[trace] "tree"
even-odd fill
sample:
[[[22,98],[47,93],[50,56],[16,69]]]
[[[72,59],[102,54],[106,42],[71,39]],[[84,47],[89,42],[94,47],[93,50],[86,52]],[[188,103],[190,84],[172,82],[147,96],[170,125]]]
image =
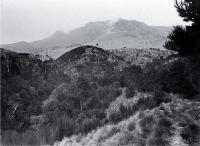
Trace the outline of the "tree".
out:
[[[180,16],[184,18],[182,19],[187,22],[200,23],[200,1],[198,0],[176,0],[175,2],[175,6]]]
[[[184,27],[182,26],[178,26],[174,27],[173,31],[169,34],[168,39],[168,40],[164,45],[166,49],[177,51],[181,56],[199,56],[200,54],[200,1],[198,0],[175,0],[175,6],[179,14],[183,19],[185,22],[189,22],[192,24]]]

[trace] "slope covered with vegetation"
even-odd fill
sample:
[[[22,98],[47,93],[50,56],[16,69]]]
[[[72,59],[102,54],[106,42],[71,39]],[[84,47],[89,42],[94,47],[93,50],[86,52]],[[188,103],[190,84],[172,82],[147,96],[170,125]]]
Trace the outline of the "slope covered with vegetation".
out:
[[[178,53],[178,54],[168,51],[162,51],[154,49],[150,49],[151,51],[128,50],[106,51],[101,48],[90,46],[82,46],[74,49],[66,53],[56,60],[51,60],[41,61],[37,55],[35,56],[29,54],[17,53],[1,49],[1,145],[44,145],[48,144],[57,146],[72,145],[80,145],[93,146],[100,145],[105,146],[110,145],[161,146],[172,146],[176,145],[185,146],[196,146],[200,145],[200,70],[199,49],[200,2],[197,0],[176,0],[176,7],[180,15],[187,22],[191,22],[191,25],[184,27],[175,27],[169,36],[167,41],[165,47]]]
[[[142,68],[136,65],[125,68],[121,73],[120,83],[123,83],[122,94],[109,104],[109,106],[105,111],[107,123],[103,126],[97,128],[91,132],[85,135],[81,134],[71,136],[63,139],[62,142],[56,142],[55,145],[63,146],[64,145],[89,145],[93,146],[98,145],[134,145],[138,146],[147,145],[153,146],[154,145],[167,145],[195,146],[200,144],[199,140],[200,136],[200,114],[200,105],[199,90],[200,88],[199,63],[186,58],[172,58],[170,61],[169,58],[162,60],[155,60]]]
[[[147,144],[166,144],[173,141],[172,138],[178,138],[186,144],[196,144],[199,134],[199,113],[200,77],[199,62],[190,61],[190,59],[173,56],[160,59],[154,59],[141,66],[126,61],[126,57],[92,46],[82,46],[65,54],[56,60],[42,61],[35,56],[31,56],[27,54],[19,54],[1,49],[2,80],[1,87],[2,92],[1,105],[2,144],[6,144],[10,145],[14,144],[35,145],[52,144],[56,141],[61,141],[64,137],[63,144],[69,141],[80,143],[91,144],[87,140],[91,135],[92,141],[96,145],[100,144],[104,145],[109,144],[113,145],[117,144],[132,144],[138,143],[138,145]],[[139,121],[135,125],[140,128],[135,130],[133,121]],[[162,138],[166,135],[170,138],[166,141]],[[111,131],[106,127],[115,127]],[[149,123],[145,123],[146,119],[150,118]],[[126,125],[128,124],[131,130],[127,130]],[[95,137],[96,133],[101,132],[99,136]],[[156,135],[162,136],[156,140]],[[108,132],[102,132],[105,128]],[[183,120],[179,119],[184,116]],[[115,141],[116,137],[119,140]],[[56,143],[60,145],[63,143]],[[152,129],[147,128],[152,127]]]
[[[2,142],[5,144],[43,144],[52,143],[56,140],[60,140],[65,136],[80,132],[84,133],[106,122],[105,119],[104,109],[108,107],[109,103],[117,97],[121,93],[120,88],[120,83],[115,80],[119,71],[118,67],[126,65],[126,63],[118,57],[100,48],[89,46],[83,46],[71,51],[60,58],[56,60],[42,61],[37,58],[37,56],[31,56],[28,54],[19,54],[1,49],[1,64],[2,68],[1,72],[2,76],[1,90],[2,90],[1,106],[2,108],[1,113],[2,117],[1,121],[2,129]]]
[[[165,98],[165,102],[152,108],[152,105],[148,105],[148,101],[147,98],[155,98],[151,95],[145,94],[134,95],[134,97],[128,99],[123,96],[124,100],[119,101],[119,100],[114,102],[115,106],[118,103],[121,107],[117,113],[122,117],[122,115],[125,119],[120,121],[119,123],[111,123],[92,131],[86,135],[80,135],[72,136],[68,138],[64,138],[62,142],[56,142],[54,146],[74,145],[79,146],[97,146],[95,145],[110,146],[123,145],[129,146],[133,145],[138,146],[148,145],[149,146],[158,146],[162,145],[171,146],[177,145],[179,146],[200,145],[199,137],[200,139],[199,128],[199,115],[196,113],[200,111],[199,107],[200,103],[198,102],[192,102],[188,100],[179,99],[177,95],[170,94],[163,97]],[[134,110],[139,104],[140,106],[140,110]],[[129,101],[125,106],[124,99]],[[129,117],[126,118],[127,113],[131,113]],[[112,111],[108,114],[112,114],[116,111]],[[143,103],[138,103],[143,99]],[[135,99],[139,99],[136,101]]]

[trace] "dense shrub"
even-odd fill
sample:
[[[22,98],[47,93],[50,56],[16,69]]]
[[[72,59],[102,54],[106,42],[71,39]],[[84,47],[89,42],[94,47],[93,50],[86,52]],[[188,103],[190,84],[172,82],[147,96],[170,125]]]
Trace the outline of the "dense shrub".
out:
[[[92,118],[86,119],[83,120],[80,126],[81,129],[80,132],[85,133],[87,133],[91,131],[97,127],[98,123],[97,119],[95,119],[97,118],[93,116]]]
[[[154,130],[153,131],[152,136],[149,140],[149,144],[153,146],[155,145],[157,146],[161,145],[163,146],[167,145],[165,146],[169,145],[168,136],[169,138],[172,134],[172,126],[173,124],[171,120],[167,118],[160,118],[156,125],[155,126]]]
[[[200,77],[199,62],[194,63],[182,58],[177,58],[173,60],[155,60],[145,66],[141,67],[136,65],[128,66],[119,71],[113,70],[113,68],[103,67],[96,72],[91,72],[91,64],[80,67],[78,73],[71,78],[59,70],[55,72],[37,65],[33,74],[29,73],[30,79],[24,77],[20,74],[2,81],[2,90],[3,88],[1,103],[2,109],[1,113],[3,118],[1,119],[3,140],[4,144],[14,144],[15,142],[21,144],[52,144],[56,141],[59,141],[74,134],[86,134],[97,128],[109,123],[116,124],[125,119],[126,119],[140,111],[149,111],[158,110],[161,105],[172,103],[172,98],[169,93],[180,94],[184,96],[174,96],[173,98],[177,98],[184,97],[192,100],[200,94]],[[134,131],[138,128],[134,120],[128,127],[128,132],[124,132],[122,138],[117,139],[123,144],[133,143],[134,140],[143,146],[147,142],[143,139],[149,138],[149,144],[154,145],[164,145],[168,142],[164,139],[171,134],[171,119],[161,117],[157,112],[157,120],[152,114],[148,115],[144,114],[139,116],[141,129],[139,137]],[[185,109],[180,109],[180,112],[176,112],[171,116],[172,111],[165,111],[167,115],[176,119],[184,119],[179,124],[183,126],[182,136],[187,142],[195,141],[199,132],[195,126],[188,126],[191,117],[198,119],[197,109],[190,110],[190,116],[185,116],[180,113],[185,113]],[[117,133],[121,132],[121,129],[113,128],[107,136],[111,137]],[[41,115],[45,118],[37,123],[30,120],[32,116],[40,117]],[[48,98],[51,102],[44,107],[44,100]],[[48,71],[51,73],[43,73]],[[138,137],[136,139],[135,133]]]
[[[143,137],[147,138],[153,130],[155,122],[156,122],[153,116],[151,115],[147,116],[145,116],[145,117],[141,119],[140,124],[141,128]]]
[[[159,62],[155,61],[155,63],[153,60],[152,64],[146,66],[143,70],[142,77],[139,84],[135,84],[134,88],[139,89],[139,91],[151,92],[152,91],[160,92],[177,93],[182,95],[186,98],[194,98],[195,95],[199,94],[199,86],[200,88],[199,80],[199,76],[200,70],[196,69],[195,71],[194,67],[199,65],[198,61],[195,64],[191,62],[186,59],[182,59],[180,58],[170,63],[164,64],[166,63],[161,61]]]
[[[197,142],[199,142],[200,130],[200,129],[199,125],[198,125],[194,123],[189,123],[187,126],[186,125],[182,131],[181,135],[184,140],[191,145]]]
[[[13,130],[8,130],[4,132],[3,132],[1,140],[2,143],[0,144],[11,145],[37,145],[41,144],[40,141],[40,140],[39,136],[37,132],[32,130],[27,130],[26,132],[22,133],[17,132]]]

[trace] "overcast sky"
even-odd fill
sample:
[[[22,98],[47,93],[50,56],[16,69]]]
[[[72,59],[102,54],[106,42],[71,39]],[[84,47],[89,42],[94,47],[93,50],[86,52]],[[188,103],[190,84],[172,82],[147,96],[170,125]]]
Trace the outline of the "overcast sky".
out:
[[[159,25],[170,26],[179,24],[183,24],[182,19],[178,15],[174,7],[174,0],[0,0],[1,6],[1,18],[0,22],[1,26],[1,43],[11,43],[19,41],[32,41],[44,38],[50,35],[57,30],[63,30],[67,32],[73,29],[81,26],[88,22],[93,21],[97,21],[121,18],[132,20],[136,20],[144,22],[150,25]]]

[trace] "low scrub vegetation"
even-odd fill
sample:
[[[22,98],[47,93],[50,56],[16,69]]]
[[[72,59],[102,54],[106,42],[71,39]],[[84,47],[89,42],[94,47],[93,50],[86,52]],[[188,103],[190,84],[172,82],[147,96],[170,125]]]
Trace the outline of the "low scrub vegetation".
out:
[[[199,123],[196,123],[200,120],[193,118],[189,111],[193,109],[199,107],[200,103],[192,106],[192,102],[180,99],[178,99],[176,95],[170,95],[171,101],[166,103],[163,103],[156,107],[152,109],[148,109],[140,110],[136,112],[120,122],[113,124],[108,124],[102,127],[96,129],[86,135],[78,135],[64,138],[61,143],[57,142],[55,146],[68,144],[75,145],[85,145],[89,146],[96,145],[101,145],[105,146],[110,145],[110,146],[121,145],[134,145],[138,146],[147,145],[151,146],[160,145],[165,145],[167,146],[175,144],[175,143],[182,146],[185,145],[199,145],[200,143],[199,139],[198,139],[200,135],[199,130]],[[184,115],[190,116],[190,121],[184,126],[182,125],[182,121],[181,117]]]
[[[113,64],[106,65],[90,64],[86,63],[73,67],[75,73],[71,74],[65,74],[61,70],[63,63],[51,70],[53,65],[51,61],[44,63],[40,62],[34,63],[29,66],[33,71],[28,73],[25,71],[14,75],[10,72],[6,75],[7,69],[3,70],[4,80],[2,80],[2,95],[1,104],[3,108],[1,112],[2,116],[1,123],[3,127],[2,132],[2,144],[20,144],[24,145],[31,144],[35,145],[52,144],[56,141],[60,141],[66,137],[83,137],[85,144],[84,136],[90,134],[90,136],[99,131],[101,136],[94,143],[104,143],[108,145],[116,145],[115,141],[122,145],[128,144],[145,145],[143,144],[154,145],[167,145],[172,141],[174,133],[179,130],[179,138],[185,143],[193,144],[198,143],[199,133],[199,111],[198,106],[200,91],[200,69],[199,62],[194,62],[189,59],[183,58],[172,58],[170,59],[155,60],[145,66],[128,65],[116,70]],[[136,120],[131,121],[126,124],[126,129],[113,126],[136,116]],[[103,135],[100,127],[106,127],[105,125],[113,127],[107,135]],[[170,137],[167,140],[163,137]],[[169,110],[171,107],[175,111]],[[29,77],[23,75],[26,73]],[[153,114],[145,114],[147,113],[155,113]],[[181,104],[181,106],[175,104]]]

